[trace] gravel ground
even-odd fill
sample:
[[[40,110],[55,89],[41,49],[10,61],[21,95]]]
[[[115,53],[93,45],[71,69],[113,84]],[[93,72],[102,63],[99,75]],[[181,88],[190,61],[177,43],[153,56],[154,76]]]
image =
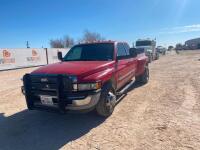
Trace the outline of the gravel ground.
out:
[[[37,111],[27,111],[24,96],[20,93],[21,79],[22,75],[33,70],[33,68],[11,71],[0,72],[0,149],[4,150],[11,149],[26,149],[46,149],[50,150],[59,149],[103,149],[110,150],[114,149],[155,150],[187,150],[200,149],[200,51],[194,51],[192,52],[183,52],[178,55],[172,52],[166,56],[161,57],[160,60],[153,62],[150,66],[150,73],[151,77],[149,83],[143,86],[138,87],[134,85],[130,91],[117,106],[112,116],[105,120],[91,113],[87,114],[70,114],[62,115]]]

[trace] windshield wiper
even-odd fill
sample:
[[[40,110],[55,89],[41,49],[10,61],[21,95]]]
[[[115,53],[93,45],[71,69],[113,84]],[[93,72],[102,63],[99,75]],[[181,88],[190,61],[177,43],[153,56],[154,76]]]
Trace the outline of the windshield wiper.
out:
[[[62,60],[65,61],[82,61],[78,59],[72,59],[70,60]]]
[[[72,59],[70,60],[62,60],[65,61],[110,61],[111,59],[102,60],[100,59]]]

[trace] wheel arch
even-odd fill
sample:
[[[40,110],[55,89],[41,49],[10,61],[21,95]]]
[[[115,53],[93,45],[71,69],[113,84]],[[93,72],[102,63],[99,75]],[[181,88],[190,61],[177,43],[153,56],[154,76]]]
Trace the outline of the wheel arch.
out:
[[[111,78],[103,83],[103,87],[108,84],[112,84],[111,85],[113,89],[115,93],[117,88],[117,83],[115,78],[113,74],[111,77]]]

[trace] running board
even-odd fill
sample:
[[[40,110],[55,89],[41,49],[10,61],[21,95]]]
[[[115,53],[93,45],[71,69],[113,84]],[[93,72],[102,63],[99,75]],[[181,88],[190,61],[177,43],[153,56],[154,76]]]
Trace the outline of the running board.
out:
[[[127,90],[135,83],[135,80],[133,80],[122,89],[118,92],[115,94],[118,96],[125,94],[126,94]]]

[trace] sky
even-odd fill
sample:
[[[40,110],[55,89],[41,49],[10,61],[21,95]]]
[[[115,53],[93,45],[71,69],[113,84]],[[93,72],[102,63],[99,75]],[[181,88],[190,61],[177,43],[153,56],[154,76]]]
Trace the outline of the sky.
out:
[[[87,30],[100,33],[104,37],[109,40],[126,41],[131,45],[139,38],[156,38],[157,41],[157,45],[164,45],[162,46],[174,45],[180,42],[182,43],[189,39],[200,37],[200,14],[199,12],[200,0],[0,0],[0,48],[22,48],[26,47],[26,41],[29,41],[31,47],[37,48],[46,47],[50,47],[49,42],[50,39],[62,38],[63,36],[68,35],[76,40],[80,39],[82,36],[84,31]]]

